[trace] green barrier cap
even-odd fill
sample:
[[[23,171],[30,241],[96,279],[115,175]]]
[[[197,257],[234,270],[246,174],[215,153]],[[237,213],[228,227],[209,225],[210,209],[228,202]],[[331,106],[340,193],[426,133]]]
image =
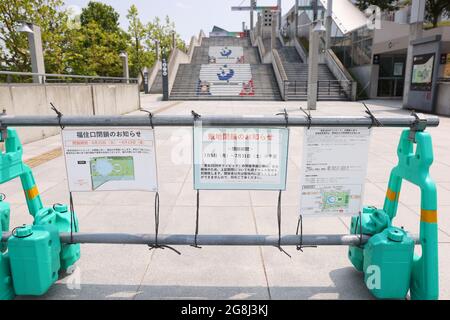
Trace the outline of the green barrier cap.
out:
[[[60,213],[64,213],[68,211],[68,206],[63,204],[55,204],[53,207],[54,210]]]
[[[33,232],[32,230],[32,226],[28,225],[24,226],[23,226],[16,229],[14,233],[14,236],[18,238],[22,238],[30,236]]]
[[[388,229],[388,239],[395,242],[399,242],[403,241],[404,235],[405,235],[404,231],[398,228],[393,227]]]

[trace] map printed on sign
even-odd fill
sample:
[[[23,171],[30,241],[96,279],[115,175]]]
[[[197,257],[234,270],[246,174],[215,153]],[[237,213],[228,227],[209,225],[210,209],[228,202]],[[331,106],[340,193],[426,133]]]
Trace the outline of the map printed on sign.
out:
[[[305,130],[301,184],[300,211],[302,215],[351,215],[358,214],[362,208],[362,201],[367,169],[368,156],[371,130],[366,128],[313,128]]]
[[[209,128],[195,126],[194,131],[194,188],[198,190],[284,190],[286,186],[287,160],[289,129],[261,128]]]
[[[149,191],[153,192],[158,191],[154,131],[150,129],[134,128],[121,128],[117,129],[105,128],[83,128],[81,129],[66,129],[62,131],[63,145],[69,184],[69,190],[73,192],[108,191],[128,190],[133,191]]]

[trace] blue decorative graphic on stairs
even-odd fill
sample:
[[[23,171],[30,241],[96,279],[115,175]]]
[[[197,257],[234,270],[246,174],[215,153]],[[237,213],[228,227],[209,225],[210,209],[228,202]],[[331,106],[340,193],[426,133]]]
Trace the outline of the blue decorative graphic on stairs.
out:
[[[227,48],[228,47],[226,47],[222,49],[220,53],[221,55],[221,56],[225,57],[229,57],[232,53],[232,50]]]
[[[224,65],[224,66],[220,68],[221,71],[222,72],[217,74],[219,80],[223,81],[227,81],[231,79],[234,75],[235,73],[233,69],[228,69],[227,65]]]

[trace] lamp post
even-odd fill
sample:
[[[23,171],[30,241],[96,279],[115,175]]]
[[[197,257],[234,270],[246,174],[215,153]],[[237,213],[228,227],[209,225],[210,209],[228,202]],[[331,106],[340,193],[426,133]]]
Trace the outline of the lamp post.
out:
[[[319,41],[320,34],[324,32],[325,28],[321,21],[316,21],[311,22],[310,29],[310,44],[309,48],[308,71],[308,95],[307,108],[310,110],[316,110],[317,106],[318,86],[318,77]]]
[[[121,52],[119,56],[122,60],[123,70],[123,77],[126,78],[125,82],[128,83],[129,83],[129,75],[128,60],[128,56],[126,52]]]
[[[45,74],[45,68],[43,52],[42,43],[41,32],[40,27],[31,23],[22,22],[16,27],[16,31],[19,32],[26,33],[28,36],[29,49],[31,56],[32,68],[32,72],[38,74]],[[33,75],[33,83],[38,83],[40,84],[45,83],[45,76],[37,75]]]

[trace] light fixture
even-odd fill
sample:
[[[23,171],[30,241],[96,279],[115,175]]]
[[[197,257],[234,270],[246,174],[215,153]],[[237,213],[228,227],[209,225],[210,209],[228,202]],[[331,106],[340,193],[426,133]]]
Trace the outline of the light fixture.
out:
[[[33,34],[34,32],[30,27],[28,23],[24,22],[22,22],[16,27],[16,31],[26,33]]]
[[[314,27],[313,30],[313,32],[319,32],[317,33],[325,32],[326,30],[326,28],[324,26],[321,21],[318,21]]]
[[[119,55],[119,57],[124,59],[127,58],[127,53],[125,52],[121,52]]]

